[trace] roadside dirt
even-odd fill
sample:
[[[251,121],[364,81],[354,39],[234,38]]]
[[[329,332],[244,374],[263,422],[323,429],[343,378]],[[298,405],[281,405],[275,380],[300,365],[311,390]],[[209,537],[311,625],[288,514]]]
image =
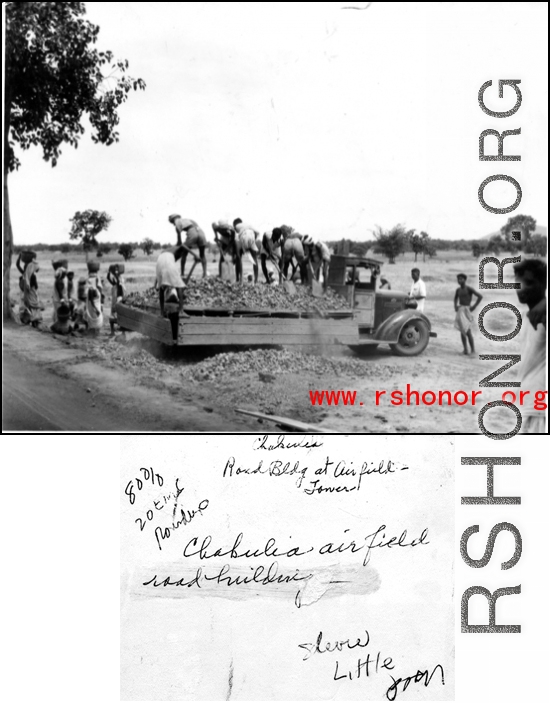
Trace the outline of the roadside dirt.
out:
[[[133,373],[111,364],[99,351],[103,340],[67,338],[11,324],[4,326],[3,381],[3,431],[38,431],[165,432],[239,432],[246,431],[246,423],[242,423],[239,417],[229,420],[210,410],[205,410],[185,393],[178,393],[177,397],[165,389],[157,390],[144,375],[141,379]]]

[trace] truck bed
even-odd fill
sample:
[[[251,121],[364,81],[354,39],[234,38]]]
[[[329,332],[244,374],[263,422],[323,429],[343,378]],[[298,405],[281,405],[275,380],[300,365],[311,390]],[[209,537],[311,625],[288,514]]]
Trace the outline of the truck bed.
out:
[[[171,319],[160,317],[160,313],[135,308],[119,303],[117,307],[118,323],[122,328],[139,332],[168,345],[189,346],[250,346],[308,344],[356,344],[359,339],[357,323],[353,319],[351,311],[337,311],[326,313],[321,318],[318,314],[293,311],[256,310],[236,311],[219,310],[217,315],[212,309],[184,308],[190,317],[180,318],[177,324],[177,340],[174,339]]]

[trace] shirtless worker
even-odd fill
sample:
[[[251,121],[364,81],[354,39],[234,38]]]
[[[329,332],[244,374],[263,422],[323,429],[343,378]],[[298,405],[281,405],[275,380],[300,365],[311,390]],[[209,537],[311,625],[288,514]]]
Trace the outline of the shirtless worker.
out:
[[[477,291],[466,284],[467,276],[462,273],[457,275],[457,281],[459,285],[455,293],[454,304],[456,315],[454,325],[460,332],[463,346],[463,354],[468,356],[468,342],[470,343],[471,353],[475,353],[474,343],[472,331],[473,321],[472,313],[479,304],[482,299],[482,295]],[[472,306],[472,299],[474,296],[478,299]]]
[[[307,257],[304,248],[304,240],[305,236],[295,231],[291,231],[285,236],[284,226],[281,226],[284,238],[283,249],[283,274],[288,280],[288,269],[291,264],[294,270],[293,258],[300,271],[300,276],[302,284],[307,284],[307,262],[309,259],[309,249],[307,249]],[[310,239],[311,238],[306,238],[306,248]],[[294,271],[291,277],[291,280],[294,276]]]
[[[259,234],[254,228],[247,224],[243,223],[239,217],[233,221],[233,225],[237,234],[236,245],[236,277],[237,281],[242,281],[242,258],[243,254],[250,253],[253,261],[254,283],[258,282],[258,256],[259,252],[256,240]]]
[[[323,277],[323,285],[326,290],[328,279],[328,273],[330,264],[331,256],[330,250],[324,242],[318,240],[314,242],[311,254],[311,259],[313,270],[313,274],[316,281],[320,281],[321,272]]]
[[[212,223],[212,228],[214,232],[215,241],[220,253],[219,268],[219,277],[222,278],[222,265],[228,258],[234,265],[236,256],[236,234],[232,225],[226,220],[219,220],[218,222]]]
[[[181,276],[184,276],[187,255],[190,254],[194,257],[195,261],[201,261],[203,272],[203,278],[207,277],[207,263],[205,254],[207,243],[206,237],[203,231],[196,222],[190,219],[185,219],[177,214],[171,214],[168,219],[175,227],[177,235],[177,246],[182,248],[181,261]],[[186,233],[186,241],[182,244],[182,232]],[[199,253],[199,257],[191,250],[198,247]]]
[[[516,291],[519,302],[528,306],[529,310],[524,314],[520,334],[521,354],[518,375],[522,391],[529,390],[528,401],[521,406],[522,422],[521,433],[545,433],[545,410],[535,408],[535,401],[546,391],[546,301],[547,265],[539,259],[525,259],[514,265],[515,280],[521,287]],[[545,406],[547,401],[547,394],[543,395]]]
[[[257,246],[260,245],[260,258],[262,271],[267,284],[271,284],[272,280],[272,276],[267,268],[267,260],[272,261],[276,267],[280,277],[281,269],[281,264],[282,254],[281,250],[282,232],[280,228],[275,228],[270,232],[266,232],[261,239],[257,239]]]

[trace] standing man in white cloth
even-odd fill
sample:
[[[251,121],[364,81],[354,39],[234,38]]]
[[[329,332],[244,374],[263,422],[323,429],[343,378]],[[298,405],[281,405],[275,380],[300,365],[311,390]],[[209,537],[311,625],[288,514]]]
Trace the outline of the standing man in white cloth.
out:
[[[179,304],[179,316],[188,317],[183,311],[185,284],[176,263],[182,256],[184,252],[184,247],[180,246],[165,250],[158,256],[156,267],[156,284],[159,290],[159,299],[161,316],[164,316],[165,308],[165,302],[169,302],[172,297],[177,297]]]
[[[546,301],[547,265],[539,259],[525,259],[514,265],[515,280],[522,286],[516,291],[519,302],[528,306],[529,310],[523,315],[522,328],[520,333],[521,359],[518,372],[522,391],[529,390],[528,401],[521,407],[522,421],[521,433],[545,433],[546,405],[547,401],[546,372]]]
[[[416,301],[416,309],[420,312],[424,312],[424,304],[426,296],[426,286],[424,281],[420,277],[420,272],[418,268],[413,268],[411,271],[412,283],[409,295],[409,302]]]

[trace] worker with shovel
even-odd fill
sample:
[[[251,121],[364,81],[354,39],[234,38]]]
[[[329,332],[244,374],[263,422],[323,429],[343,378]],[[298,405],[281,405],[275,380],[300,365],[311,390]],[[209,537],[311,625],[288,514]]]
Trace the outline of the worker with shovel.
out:
[[[228,280],[232,277],[229,269],[230,264],[235,264],[236,253],[235,249],[236,245],[236,235],[233,226],[226,220],[220,220],[212,224],[212,228],[214,232],[215,241],[220,253],[219,270],[219,277],[225,280]]]
[[[328,281],[328,274],[331,256],[330,250],[324,242],[318,240],[313,243],[311,258],[313,270],[313,274],[315,281],[319,282],[321,273],[323,278],[323,287],[326,289]]]
[[[242,255],[249,254],[252,259],[254,276],[254,283],[258,282],[258,257],[259,251],[256,243],[257,231],[249,225],[243,223],[241,219],[237,218],[233,223],[237,234],[236,249],[236,275],[237,281],[242,281]]]
[[[267,260],[272,261],[280,278],[281,278],[281,265],[282,253],[281,248],[282,236],[282,232],[280,228],[274,228],[271,233],[265,232],[261,240],[257,239],[257,246],[259,242],[261,268],[267,284],[271,284],[271,277],[267,267]]]
[[[301,284],[306,285],[308,282],[308,274],[309,248],[313,240],[309,236],[301,234],[295,231],[291,231],[285,239],[283,246],[283,275],[287,279],[288,270],[294,258],[300,271]],[[307,250],[307,256],[304,247],[304,242]]]
[[[200,259],[203,269],[203,278],[207,277],[207,271],[206,250],[207,242],[206,237],[203,231],[196,222],[190,219],[185,219],[177,214],[171,214],[168,219],[175,227],[177,235],[177,246],[182,248],[181,261],[181,276],[184,277],[187,254],[191,254],[195,259],[194,266]],[[186,241],[182,244],[182,232],[186,233]],[[191,250],[198,247],[199,253],[199,257]]]

